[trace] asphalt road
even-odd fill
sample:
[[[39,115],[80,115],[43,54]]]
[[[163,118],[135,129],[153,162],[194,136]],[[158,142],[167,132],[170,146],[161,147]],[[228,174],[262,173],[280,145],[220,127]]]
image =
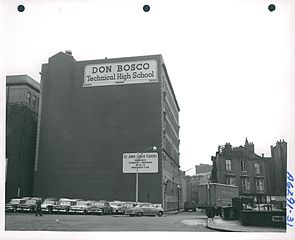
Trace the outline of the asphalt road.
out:
[[[135,217],[115,215],[106,215],[102,216],[96,215],[66,215],[44,214],[40,217],[30,213],[7,213],[5,216],[5,230],[8,231],[84,231],[179,231],[202,232],[214,231],[206,228],[207,218],[202,212],[183,212],[176,214],[167,214],[162,217],[149,217],[145,216],[139,217]]]

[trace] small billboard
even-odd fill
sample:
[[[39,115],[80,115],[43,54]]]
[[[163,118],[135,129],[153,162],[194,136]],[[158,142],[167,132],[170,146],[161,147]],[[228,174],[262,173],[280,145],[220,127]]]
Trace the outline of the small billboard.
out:
[[[138,168],[138,173],[157,173],[158,171],[158,153],[152,152],[150,153],[123,153],[123,173],[136,173]],[[138,162],[138,167],[137,165]]]

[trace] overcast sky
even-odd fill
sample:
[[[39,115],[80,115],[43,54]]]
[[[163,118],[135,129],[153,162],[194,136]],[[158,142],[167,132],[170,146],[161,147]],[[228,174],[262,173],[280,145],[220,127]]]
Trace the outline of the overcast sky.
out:
[[[274,12],[268,11],[269,1],[250,0],[198,1],[186,1],[181,5],[177,5],[175,1],[148,1],[152,9],[147,13],[143,12],[142,7],[147,1],[121,1],[117,0],[99,1],[8,1],[4,4],[6,52],[5,61],[5,75],[27,74],[39,82],[40,78],[41,64],[47,62],[49,57],[60,51],[72,50],[74,58],[78,61],[82,60],[158,54],[162,54],[180,107],[180,147],[181,157],[180,162],[182,170],[186,170],[200,163],[211,163],[210,156],[215,154],[218,146],[229,142],[234,146],[243,145],[246,137],[255,144],[255,153],[270,156],[270,146],[275,144],[277,140],[284,139],[288,142],[295,141],[290,139],[292,109],[294,109],[294,80],[294,30],[294,23],[292,26],[292,5],[292,1],[278,1]],[[26,7],[23,13],[16,12],[16,7],[20,2]],[[195,174],[192,169],[188,174]]]
[[[289,146],[294,145],[294,89],[294,51],[294,13],[295,5],[293,0],[275,1],[261,0],[188,0],[184,1],[162,0],[135,0],[131,1],[115,0],[92,0],[84,1],[74,0],[60,1],[52,0],[32,1],[1,0],[1,28],[5,30],[1,36],[1,78],[5,80],[5,75],[26,74],[40,82],[41,64],[47,62],[49,57],[60,51],[72,50],[74,58],[78,61],[83,60],[162,54],[180,107],[181,170],[186,170],[200,163],[210,163],[210,156],[215,154],[218,146],[229,142],[234,146],[243,145],[246,137],[255,144],[256,153],[270,156],[270,145],[275,145],[277,140],[284,139],[288,142],[288,160],[294,159],[295,151]],[[143,12],[142,5],[149,3],[152,9],[147,13]],[[17,4],[22,4],[26,7],[23,13],[16,12]],[[276,9],[273,13],[267,10],[270,3],[276,4]],[[1,81],[1,93],[4,100],[5,88],[5,81]],[[1,113],[4,117],[5,104],[2,100]],[[188,174],[195,174],[192,169]]]

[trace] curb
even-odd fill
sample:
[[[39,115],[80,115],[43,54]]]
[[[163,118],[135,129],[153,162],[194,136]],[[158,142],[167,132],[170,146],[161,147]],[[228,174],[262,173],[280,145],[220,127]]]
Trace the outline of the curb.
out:
[[[244,231],[234,230],[227,229],[215,227],[209,225],[209,219],[207,219],[206,229],[207,228],[212,230],[216,230],[222,232],[242,232]]]
[[[177,214],[185,211],[183,210],[179,210],[181,211],[172,211],[163,213],[166,215],[170,215]]]
[[[278,233],[285,232],[284,230],[280,230],[279,228],[272,228],[268,227],[266,228],[262,228],[259,226],[254,227],[252,226],[248,226],[249,228],[242,226],[241,227],[237,226],[236,229],[233,225],[231,228],[225,227],[221,227],[217,225],[212,224],[211,226],[210,221],[214,221],[208,218],[207,221],[206,228],[222,232],[274,232]]]

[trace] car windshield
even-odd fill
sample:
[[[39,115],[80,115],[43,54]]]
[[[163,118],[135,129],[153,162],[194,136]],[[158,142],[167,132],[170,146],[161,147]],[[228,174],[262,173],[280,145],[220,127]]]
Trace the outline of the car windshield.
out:
[[[107,205],[103,202],[97,202],[93,205],[101,207]]]
[[[126,203],[122,205],[125,207],[132,207],[136,205],[132,203],[131,203]]]
[[[71,202],[69,201],[62,201],[61,200],[60,205],[70,206],[71,204]]]
[[[85,201],[78,201],[76,205],[77,206],[88,206],[92,203]]]
[[[55,201],[53,200],[46,200],[45,199],[44,204],[55,204]]]
[[[36,200],[31,199],[27,201],[26,204],[31,204],[29,205],[33,204],[36,204]]]
[[[147,204],[139,204],[134,207],[147,207]]]
[[[109,204],[112,206],[122,206],[122,203],[119,203],[113,202]]]

